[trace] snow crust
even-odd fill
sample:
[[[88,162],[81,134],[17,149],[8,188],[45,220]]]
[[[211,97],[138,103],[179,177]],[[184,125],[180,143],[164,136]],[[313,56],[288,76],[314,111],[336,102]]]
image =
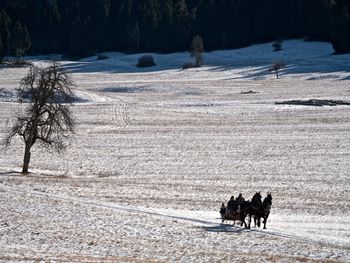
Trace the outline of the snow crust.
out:
[[[10,148],[0,150],[0,261],[7,262],[154,262],[316,262],[322,260],[350,263],[350,110],[348,106],[318,107],[275,105],[277,101],[300,99],[329,99],[350,101],[350,55],[332,55],[331,44],[296,40],[284,41],[281,52],[272,52],[271,42],[242,49],[210,52],[204,54],[206,66],[182,71],[181,66],[191,59],[188,53],[164,54],[152,54],[157,65],[151,68],[141,69],[134,66],[141,54],[129,55],[111,52],[106,54],[110,59],[98,61],[94,57],[75,62],[61,61],[65,68],[70,71],[75,82],[77,99],[72,106],[78,128],[66,151],[61,155],[34,146],[30,168],[32,173],[26,176],[20,175],[23,151],[23,144],[18,138]],[[266,230],[255,228],[249,230],[227,224],[221,224],[218,211],[221,203],[240,193],[249,200],[256,191],[273,193],[273,206]],[[15,90],[20,80],[28,70],[24,68],[1,68],[0,73],[0,139],[4,139],[13,119],[25,106],[17,103]],[[284,61],[287,65],[279,79],[267,71],[275,61]],[[45,57],[29,57],[35,65],[44,66],[51,62]]]

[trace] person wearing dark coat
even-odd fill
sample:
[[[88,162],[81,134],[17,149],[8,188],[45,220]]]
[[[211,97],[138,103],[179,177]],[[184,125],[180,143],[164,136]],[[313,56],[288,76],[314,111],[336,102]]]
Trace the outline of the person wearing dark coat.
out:
[[[241,192],[238,197],[237,196],[236,201],[237,205],[240,205],[245,202],[245,200],[242,195]]]
[[[222,214],[222,215],[226,213],[226,208],[223,202],[222,205],[220,209],[220,214]]]
[[[232,215],[232,213],[237,211],[238,207],[237,202],[235,200],[234,196],[231,196],[230,200],[229,200],[227,205],[227,209],[230,215],[231,213]]]

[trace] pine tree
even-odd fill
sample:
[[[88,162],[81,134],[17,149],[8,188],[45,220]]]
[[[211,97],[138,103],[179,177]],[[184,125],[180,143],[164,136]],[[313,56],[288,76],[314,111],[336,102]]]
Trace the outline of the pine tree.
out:
[[[26,26],[22,26],[21,22],[17,20],[12,29],[10,42],[11,44],[12,54],[15,56],[17,61],[21,61],[21,58],[30,47],[31,45],[31,41]]]
[[[71,26],[70,34],[69,49],[69,53],[72,58],[76,57],[79,58],[84,51],[84,45],[87,44],[83,42],[84,34],[84,26],[81,18],[78,16],[73,22]]]
[[[173,40],[174,44],[177,49],[186,49],[186,47],[191,39],[190,36],[192,29],[190,22],[190,14],[188,11],[187,5],[185,0],[179,0],[175,2],[174,11],[174,21]]]
[[[341,53],[345,53],[350,52],[350,6],[348,7],[346,2],[338,1],[335,7],[336,11],[336,19],[333,20],[332,40],[332,44],[335,51],[340,54]]]
[[[4,52],[4,46],[1,35],[0,33],[0,63],[4,62],[3,61],[4,55],[5,57]]]
[[[0,9],[0,35],[2,42],[2,56],[4,57],[10,54],[10,41],[11,35],[9,27],[10,27],[11,21],[11,20],[5,11],[1,11]]]
[[[41,25],[45,28],[46,36],[47,34],[47,39],[45,39],[46,44],[50,50],[51,51],[55,51],[60,47],[59,42],[61,41],[62,35],[62,27],[61,25],[62,21],[62,17],[59,10],[56,0],[52,0],[47,2],[45,7],[44,8],[43,13],[44,11],[44,18],[47,22],[43,25]]]

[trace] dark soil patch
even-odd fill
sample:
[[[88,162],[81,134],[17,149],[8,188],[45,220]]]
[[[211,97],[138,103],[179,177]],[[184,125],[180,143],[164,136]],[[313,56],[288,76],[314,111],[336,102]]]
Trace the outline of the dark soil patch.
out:
[[[248,94],[254,94],[259,93],[251,90],[248,91],[242,91],[239,93],[245,95]]]
[[[315,99],[312,99],[308,100],[294,100],[279,102],[274,103],[278,105],[284,104],[287,105],[293,105],[312,106],[331,106],[346,105],[350,105],[350,102],[348,102],[340,100],[323,100]]]
[[[102,92],[113,93],[134,93],[145,92],[149,90],[143,87],[108,87],[103,89],[102,88]]]

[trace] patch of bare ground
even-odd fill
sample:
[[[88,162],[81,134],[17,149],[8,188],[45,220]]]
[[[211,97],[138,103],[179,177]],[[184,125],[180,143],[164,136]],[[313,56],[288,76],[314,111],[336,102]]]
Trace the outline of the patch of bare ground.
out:
[[[284,262],[289,263],[289,262],[312,263],[331,263],[335,263],[340,261],[326,260],[318,260],[312,259],[305,257],[293,257],[289,256],[273,255],[265,255],[267,263],[268,262],[273,262],[280,263]],[[248,262],[250,261],[245,261]]]
[[[105,256],[80,255],[43,255],[38,257],[28,256],[0,256],[0,262],[33,262],[37,263],[42,262],[68,262],[91,263],[96,263],[100,262],[107,263],[123,262],[128,263],[132,262],[139,263],[160,263],[164,261],[162,261],[147,259],[140,259],[129,257]]]

